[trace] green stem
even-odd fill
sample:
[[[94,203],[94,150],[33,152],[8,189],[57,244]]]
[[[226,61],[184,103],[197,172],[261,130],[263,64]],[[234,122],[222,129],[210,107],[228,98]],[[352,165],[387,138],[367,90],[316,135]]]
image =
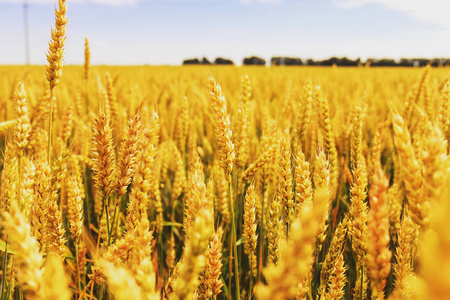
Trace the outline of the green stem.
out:
[[[232,231],[232,235],[233,251],[235,255],[234,259],[235,271],[235,281],[236,289],[235,293],[236,297],[237,300],[240,300],[240,296],[239,275],[239,265],[237,248],[236,239],[237,241],[236,232],[237,232],[236,227],[235,213],[234,208],[234,204],[232,200],[231,191],[231,185],[232,179],[230,175],[229,180],[228,188],[229,192],[229,199],[231,215]],[[231,271],[230,269],[230,273],[231,275]],[[230,251],[231,253],[231,248]]]
[[[8,240],[6,237],[5,245],[5,249],[3,263],[3,272],[5,272],[4,276],[2,276],[1,283],[1,297],[0,299],[3,299],[4,297],[4,288],[6,279],[6,275],[7,259],[7,252]]]
[[[249,256],[250,262],[250,280],[249,295],[249,299],[251,299],[253,292],[253,260],[251,256]]]
[[[228,300],[231,300],[232,281],[232,267],[233,245],[233,238],[231,238],[229,242],[230,243],[229,248],[230,253],[229,258],[229,287]],[[232,235],[233,235],[232,231],[231,234]]]
[[[158,244],[159,250],[158,248],[159,253],[158,257],[159,273],[161,275],[159,275],[161,282],[162,283],[166,282],[165,281],[164,262],[163,249],[163,241],[162,228],[161,228],[158,235]]]
[[[9,283],[10,282],[8,285],[6,294],[6,298],[9,299],[11,298],[11,296],[13,285],[13,280],[14,272],[11,272],[9,279]],[[12,263],[10,264],[13,264],[13,258],[10,259],[12,259]]]
[[[361,278],[361,285],[360,298],[361,300],[363,299],[364,291],[363,293],[364,285],[364,272],[363,265],[360,266]]]
[[[105,290],[105,284],[102,284],[100,289],[99,298],[97,299],[101,300],[103,299],[103,295]]]

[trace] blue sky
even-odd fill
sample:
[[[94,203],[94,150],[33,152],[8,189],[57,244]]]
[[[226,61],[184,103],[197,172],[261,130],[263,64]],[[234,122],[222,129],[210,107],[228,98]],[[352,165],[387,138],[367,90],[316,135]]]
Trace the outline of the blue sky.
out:
[[[84,57],[84,36],[91,42],[92,64],[180,64],[183,59],[204,56],[211,60],[219,56],[232,59],[239,65],[245,56],[258,55],[268,60],[273,56],[287,56],[322,59],[332,56],[345,56],[352,58],[387,57],[397,59],[401,57],[450,57],[450,19],[447,15],[450,4],[442,0],[428,0],[425,6],[421,0],[176,0],[68,0],[69,25],[66,52],[66,64],[82,64]],[[0,0],[0,64],[20,64],[25,62],[23,14],[23,0]],[[31,62],[35,64],[44,64],[47,44],[54,21],[55,0],[28,0],[29,7]]]

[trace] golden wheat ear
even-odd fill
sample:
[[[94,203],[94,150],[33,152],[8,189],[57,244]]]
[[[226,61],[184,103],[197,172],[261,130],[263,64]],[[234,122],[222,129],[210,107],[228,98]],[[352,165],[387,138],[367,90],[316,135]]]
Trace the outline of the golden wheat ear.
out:
[[[217,141],[221,167],[225,170],[227,177],[229,177],[233,169],[235,157],[235,149],[232,139],[232,135],[230,118],[227,112],[227,102],[223,94],[220,86],[212,76],[209,76],[208,80],[209,96],[212,108],[213,108],[216,140]]]

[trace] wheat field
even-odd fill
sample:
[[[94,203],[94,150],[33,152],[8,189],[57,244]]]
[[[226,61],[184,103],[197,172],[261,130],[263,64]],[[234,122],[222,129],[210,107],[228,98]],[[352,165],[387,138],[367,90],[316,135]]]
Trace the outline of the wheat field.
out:
[[[446,299],[450,298],[450,205],[448,143],[450,136],[450,86],[448,68],[296,67],[172,66],[90,66],[89,42],[86,38],[85,66],[63,66],[66,18],[65,1],[60,0],[47,56],[48,66],[0,66],[0,147],[1,151],[0,236],[1,299]]]

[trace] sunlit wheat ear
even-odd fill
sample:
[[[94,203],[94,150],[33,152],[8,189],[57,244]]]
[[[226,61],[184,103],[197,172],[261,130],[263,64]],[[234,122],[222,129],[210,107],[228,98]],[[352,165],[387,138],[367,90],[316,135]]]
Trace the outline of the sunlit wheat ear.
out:
[[[213,206],[211,202],[207,199],[206,186],[204,181],[204,177],[203,166],[200,160],[198,153],[193,153],[191,159],[190,165],[191,165],[188,176],[188,180],[187,193],[185,199],[185,203],[183,225],[184,230],[186,234],[185,238],[189,237],[190,233],[192,229],[192,223],[196,217],[196,212],[201,209],[205,209],[211,212],[213,216]]]
[[[62,122],[64,122],[62,124],[61,139],[63,144],[66,145],[72,133],[73,125],[73,106],[72,101],[67,107],[64,114]]]
[[[33,236],[35,236],[38,243],[42,252],[44,253],[47,251],[48,231],[48,221],[49,207],[51,191],[51,170],[47,162],[41,161],[36,162],[36,168],[35,175],[38,180],[35,180],[34,190],[35,192],[35,201],[32,206],[32,228]]]
[[[372,295],[384,298],[384,288],[386,284],[386,279],[390,272],[391,268],[391,261],[392,253],[389,249],[389,244],[390,240],[389,233],[389,222],[387,202],[387,190],[389,183],[381,168],[379,167],[375,170],[369,192],[370,206],[368,217],[368,240],[369,246],[366,258],[368,273],[372,281]]]
[[[237,129],[235,141],[236,149],[236,166],[240,168],[244,168],[246,164],[248,157],[249,138],[248,138],[250,111],[250,103],[249,103],[251,96],[251,83],[249,78],[246,74],[241,81],[241,95],[240,99],[238,112],[237,117]]]
[[[354,182],[350,189],[351,201],[349,209],[349,215],[350,219],[349,226],[349,233],[352,239],[352,252],[355,256],[357,264],[357,271],[359,276],[357,278],[355,288],[355,295],[357,295],[358,299],[363,295],[363,299],[366,293],[367,287],[367,278],[365,258],[366,256],[368,246],[367,241],[367,218],[368,208],[365,199],[367,195],[366,186],[367,188],[367,175],[365,165],[360,163],[353,172]],[[361,277],[363,280],[361,283]]]
[[[395,299],[409,299],[413,293],[407,283],[407,279],[413,272],[413,268],[411,264],[412,259],[411,254],[412,249],[413,245],[413,241],[417,231],[417,226],[411,219],[407,214],[403,218],[398,233],[398,245],[395,252],[396,261],[393,265],[395,280],[394,284],[395,288],[391,296]]]
[[[87,37],[85,37],[85,51],[84,70],[84,77],[86,81],[89,80],[91,68],[90,61],[91,55],[90,50],[89,41]]]
[[[232,135],[230,119],[227,110],[227,102],[225,98],[222,94],[221,87],[211,75],[208,79],[209,96],[213,110],[216,141],[217,141],[221,167],[225,170],[227,178],[229,177],[233,169],[235,154],[234,145],[232,141]]]
[[[181,106],[179,110],[179,115],[177,121],[177,127],[178,129],[175,141],[177,145],[180,152],[184,154],[186,145],[189,129],[189,107],[190,103],[189,98],[186,96],[182,98],[181,102]]]
[[[404,123],[403,118],[394,112],[393,117],[394,140],[401,163],[403,166],[403,179],[406,195],[412,215],[412,219],[418,224],[427,229],[429,225],[430,202],[426,197],[423,197],[423,181],[421,165],[416,157],[412,143],[410,134]]]
[[[136,166],[138,151],[138,145],[139,145],[142,133],[141,130],[142,125],[140,116],[141,115],[137,114],[128,121],[128,125],[125,131],[125,137],[120,146],[120,149],[118,155],[118,180],[116,184],[116,189],[119,197],[125,194],[128,186],[131,182]]]
[[[264,173],[263,172],[265,167],[269,164],[271,160],[275,159],[277,156],[278,145],[275,143],[270,145],[270,147],[255,160],[243,173],[242,176],[243,181],[247,182],[248,181],[258,172]]]
[[[364,158],[362,154],[362,108],[358,103],[353,111],[352,124],[351,145],[350,156],[351,170],[355,170],[359,164],[364,164]]]
[[[3,154],[3,161],[2,163],[3,169],[1,173],[0,199],[0,211],[8,211],[12,202],[16,202],[18,198],[18,174],[17,161],[16,150],[14,146],[11,142],[8,142],[5,147]]]
[[[345,263],[344,260],[343,253],[340,253],[337,258],[334,269],[332,271],[330,280],[328,284],[328,290],[325,295],[325,299],[331,299],[336,300],[343,299],[344,293],[344,289],[347,280]]]
[[[270,204],[267,221],[267,226],[266,224],[267,229],[268,249],[268,265],[277,265],[280,255],[279,250],[282,232],[281,230],[282,226],[281,217],[281,204],[279,198],[275,197]]]
[[[449,167],[449,161],[447,151],[448,147],[448,143],[438,126],[434,126],[429,123],[427,127],[422,149],[423,171],[423,181],[426,197],[433,201],[438,200],[444,187],[447,174],[447,170]]]
[[[283,225],[287,238],[289,235],[289,225],[293,222],[294,218],[294,201],[293,182],[292,178],[291,157],[291,150],[290,137],[287,129],[282,136],[280,143],[280,153],[278,161],[278,170],[277,168],[278,176],[278,192],[281,202],[283,208],[282,213]]]
[[[298,282],[303,281],[309,273],[309,261],[304,257],[312,257],[314,250],[314,242],[320,229],[320,221],[325,213],[329,199],[329,192],[325,189],[319,188],[316,192],[314,207],[309,203],[304,203],[300,214],[301,218],[297,218],[293,225],[292,232],[292,243],[282,243],[280,250],[281,256],[277,265],[272,265],[264,270],[264,274],[268,284],[258,283],[255,289],[258,299],[288,299],[295,296],[298,288]]]
[[[82,234],[83,224],[83,210],[84,188],[81,176],[81,173],[78,160],[73,156],[70,162],[72,171],[68,178],[67,187],[67,200],[68,212],[69,230],[72,237],[77,244]]]
[[[314,93],[312,85],[311,80],[308,80],[305,84],[303,88],[303,98],[301,102],[302,111],[301,118],[299,118],[297,128],[298,126],[298,133],[300,142],[301,150],[306,151],[306,145],[308,141],[306,139],[311,120],[311,113],[312,103],[314,99]]]
[[[147,216],[147,208],[150,201],[148,194],[152,187],[152,182],[155,176],[155,158],[157,150],[159,134],[159,126],[156,115],[149,127],[144,129],[142,137],[139,144],[139,152],[137,157],[136,166],[133,177],[133,185],[132,183],[127,210],[127,214],[125,222],[125,228],[129,231],[133,230],[140,219]]]
[[[39,250],[39,244],[34,236],[31,235],[31,227],[24,217],[15,203],[11,207],[10,212],[4,212],[2,216],[3,218],[2,226],[7,234],[9,246],[11,250],[15,251],[14,259],[15,263],[18,267],[17,279],[22,286],[24,293],[31,298],[43,299],[43,268],[44,260],[42,254]]]
[[[330,165],[330,188],[331,194],[334,198],[336,192],[338,181],[339,172],[338,159],[338,154],[337,152],[332,129],[328,101],[322,95],[320,89],[318,89],[318,94],[320,114],[320,121],[321,127],[324,137],[326,149],[326,152],[328,156],[328,160]]]
[[[14,143],[17,150],[17,156],[21,157],[25,148],[28,146],[29,138],[31,133],[30,114],[28,104],[27,95],[24,88],[23,83],[19,83],[16,90],[14,94],[15,102],[15,114],[14,137]]]
[[[204,253],[207,248],[210,239],[213,233],[212,227],[213,221],[213,215],[211,211],[203,207],[202,209],[198,210],[195,217],[191,223],[191,231],[188,232],[188,236],[184,250],[183,258],[179,262],[178,275],[173,284],[173,289],[174,293],[170,295],[169,299],[186,299],[192,297],[196,289],[200,283],[198,279],[199,274],[201,273],[205,266],[205,260]]]
[[[438,121],[439,127],[444,136],[447,141],[447,144],[450,140],[450,117],[449,119],[450,113],[450,82],[448,81],[447,81],[444,86],[441,92],[440,103],[438,111]]]
[[[50,90],[51,90],[58,85],[62,72],[64,53],[64,48],[66,40],[66,27],[68,20],[66,15],[67,9],[66,0],[58,0],[59,8],[55,10],[55,27],[51,33],[51,40],[49,43],[49,48],[47,54],[47,60],[49,64],[46,67],[46,77],[50,85]]]
[[[109,118],[108,118],[103,110],[101,110],[98,117],[94,119],[92,127],[92,137],[94,169],[93,167],[95,185],[102,200],[103,199],[107,199],[113,191],[114,181],[116,177],[115,158],[115,154],[112,137],[112,130]]]
[[[184,191],[186,187],[186,175],[184,162],[182,156],[182,155],[178,149],[175,145],[176,144],[172,144],[174,170],[175,174],[172,192],[172,199],[177,199]]]
[[[319,295],[323,295],[325,293],[325,289],[327,285],[330,281],[333,272],[337,267],[337,262],[339,261],[339,257],[342,251],[348,230],[348,226],[349,220],[348,215],[345,215],[342,221],[338,225],[332,238],[328,252],[322,265],[320,276],[320,286],[318,291]]]
[[[331,176],[329,168],[329,164],[326,156],[322,149],[317,154],[315,160],[314,176],[314,180],[315,190],[322,191],[323,194],[320,196],[327,197],[328,195],[326,210],[324,214],[320,223],[320,230],[317,238],[316,245],[315,254],[317,254],[321,251],[323,242],[326,238],[327,233],[326,232],[329,225],[329,213],[331,208],[330,185],[330,180]],[[317,198],[315,194],[314,199]],[[328,194],[326,195],[326,191]]]
[[[105,109],[106,113],[109,118],[111,123],[114,128],[117,124],[118,116],[118,102],[116,93],[113,81],[110,74],[106,72],[106,95],[105,93],[106,98],[106,102]]]
[[[217,297],[221,292],[223,286],[223,282],[220,278],[222,274],[222,244],[221,240],[223,233],[223,229],[219,228],[211,240],[208,247],[205,252],[205,267],[204,271],[201,276],[201,284],[197,290],[197,294],[199,299],[209,299],[212,297]]]
[[[217,195],[217,200],[221,216],[224,223],[229,224],[230,222],[230,212],[228,194],[228,183],[223,170],[218,163],[215,163],[213,169],[214,185]]]
[[[313,191],[312,184],[310,176],[310,165],[308,161],[306,161],[305,156],[301,150],[300,151],[295,159],[295,212],[297,215],[303,203],[312,201],[313,197]]]
[[[247,193],[244,200],[244,204],[243,221],[244,219],[242,236],[245,238],[244,247],[244,252],[248,255],[249,259],[249,263],[251,267],[252,274],[256,274],[257,263],[256,258],[256,250],[258,239],[257,231],[256,212],[256,206],[257,196],[254,185],[249,185],[251,186],[247,189]]]
[[[411,122],[412,112],[415,106],[419,104],[419,102],[423,95],[426,91],[428,82],[429,74],[431,69],[428,64],[428,66],[424,68],[423,67],[423,71],[419,78],[419,82],[415,85],[413,91],[411,95],[408,99],[406,103],[405,108],[406,108],[404,113],[403,118],[405,118],[408,124]]]

